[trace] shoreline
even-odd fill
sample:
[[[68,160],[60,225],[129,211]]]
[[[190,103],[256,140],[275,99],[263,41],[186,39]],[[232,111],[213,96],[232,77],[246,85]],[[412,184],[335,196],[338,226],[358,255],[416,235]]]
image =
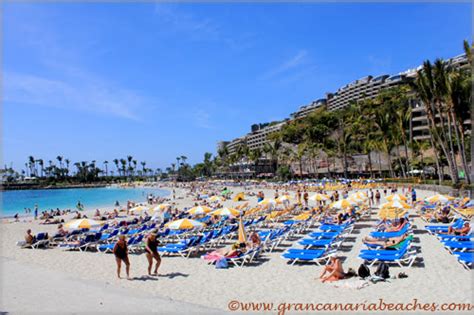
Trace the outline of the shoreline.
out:
[[[85,207],[83,211],[79,211],[84,214],[88,214],[94,212],[97,208],[101,211],[113,211],[116,206],[107,204],[103,204],[101,205],[97,205],[89,206]],[[164,195],[159,197],[168,198],[172,194],[172,190],[168,187],[157,187],[141,186],[139,187],[115,187],[122,189],[143,189],[160,190],[164,192]],[[26,214],[23,211],[22,213],[18,212],[19,217],[19,221],[27,219],[34,220],[34,214],[30,213]],[[3,209],[0,213],[0,220],[9,220],[14,219],[15,214],[11,214],[3,215]],[[145,200],[131,200],[137,203],[147,202],[146,197],[142,196]],[[74,213],[79,210],[75,208],[70,208],[71,212],[65,215]],[[123,201],[119,207],[120,209],[123,205]],[[46,210],[40,210],[39,215],[42,211]],[[61,211],[67,209],[60,209]],[[96,188],[101,188],[99,187],[93,187]],[[42,221],[38,219],[37,221]],[[49,209],[45,211],[49,211]]]

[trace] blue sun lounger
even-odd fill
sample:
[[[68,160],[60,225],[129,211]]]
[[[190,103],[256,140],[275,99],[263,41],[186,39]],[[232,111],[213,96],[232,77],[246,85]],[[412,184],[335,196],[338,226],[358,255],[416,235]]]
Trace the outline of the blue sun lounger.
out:
[[[318,249],[314,250],[304,249],[290,249],[283,253],[281,257],[288,260],[292,265],[299,261],[306,262],[315,262],[318,266],[326,262],[328,258],[336,252],[335,250],[330,250]]]
[[[471,268],[474,264],[474,253],[470,252],[453,252],[453,254],[457,256],[458,260],[466,269],[470,270],[470,266]]]
[[[449,240],[447,241],[442,241],[443,245],[451,251],[457,251],[464,252],[469,251],[474,249],[474,242],[472,241],[453,241]]]
[[[450,225],[429,225],[425,226],[425,228],[429,233],[434,234],[441,232],[448,232],[450,226],[451,227],[454,229],[458,229],[463,227],[464,221],[462,218],[457,218],[454,223]]]
[[[375,262],[379,261],[388,262],[393,262],[397,263],[401,267],[403,267],[402,263],[407,263],[407,267],[411,267],[411,266],[417,257],[415,251],[409,252],[409,246],[405,246],[399,250],[389,250],[394,253],[388,253],[388,250],[379,250],[381,251],[373,250],[364,250],[359,254],[359,258],[370,262],[369,266],[372,266]]]
[[[409,230],[409,223],[407,223],[401,230],[392,232],[382,232],[374,231],[370,233],[371,236],[377,238],[388,238],[399,237],[408,232]]]

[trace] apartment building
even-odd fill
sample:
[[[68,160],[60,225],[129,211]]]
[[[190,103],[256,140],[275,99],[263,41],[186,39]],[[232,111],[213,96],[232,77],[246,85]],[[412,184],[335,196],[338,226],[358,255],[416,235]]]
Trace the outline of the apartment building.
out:
[[[293,119],[299,119],[303,118],[307,116],[312,112],[316,111],[318,109],[326,106],[326,100],[327,99],[323,98],[312,102],[311,104],[302,106],[295,112],[289,115]]]

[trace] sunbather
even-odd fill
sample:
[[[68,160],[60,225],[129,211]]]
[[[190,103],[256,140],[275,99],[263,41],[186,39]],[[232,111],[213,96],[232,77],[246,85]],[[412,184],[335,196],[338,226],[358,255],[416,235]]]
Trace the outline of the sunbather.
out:
[[[366,244],[380,245],[381,246],[385,248],[396,245],[400,243],[407,238],[407,234],[405,234],[399,237],[397,237],[389,238],[385,240],[382,240],[378,238],[368,237],[370,236],[364,237],[362,241]]]
[[[202,256],[202,258],[211,263],[213,263],[223,258],[230,258],[237,257],[241,254],[245,252],[246,250],[245,243],[242,247],[240,243],[234,243],[231,248],[225,248],[219,249],[209,253]]]
[[[250,236],[249,238],[251,242],[250,243],[250,247],[254,248],[259,247],[261,243],[261,239],[259,235],[254,231],[253,231]]]
[[[323,283],[326,282],[330,282],[337,281],[343,279],[345,274],[343,270],[342,264],[339,259],[335,256],[330,257],[330,263],[324,267],[323,271],[320,276],[319,278]]]
[[[408,220],[407,220],[404,218],[400,218],[399,222],[393,226],[386,229],[385,232],[397,232],[401,230],[407,223],[408,225]]]
[[[442,232],[439,234],[447,234],[460,236],[464,236],[468,234],[471,230],[471,229],[470,225],[468,221],[465,221],[462,227],[458,229],[454,228],[451,226],[448,228],[448,232]]]
[[[26,231],[25,240],[26,244],[32,245],[31,244],[35,243],[36,239],[36,237],[32,234],[31,229],[29,229]]]
[[[148,262],[148,274],[151,275],[158,275],[158,269],[161,263],[161,258],[157,250],[158,244],[159,243],[157,239],[156,238],[156,233],[152,233],[147,237],[146,242],[145,249],[146,255]],[[155,269],[153,274],[151,274],[151,271],[153,263],[153,259],[157,260],[156,261]]]
[[[113,252],[114,253],[117,265],[117,275],[120,280],[121,276],[120,277],[121,270],[121,265],[122,261],[124,262],[126,266],[126,271],[127,277],[130,281],[129,272],[130,268],[130,264],[128,256],[128,252],[127,243],[124,235],[121,235],[118,240],[114,247]]]

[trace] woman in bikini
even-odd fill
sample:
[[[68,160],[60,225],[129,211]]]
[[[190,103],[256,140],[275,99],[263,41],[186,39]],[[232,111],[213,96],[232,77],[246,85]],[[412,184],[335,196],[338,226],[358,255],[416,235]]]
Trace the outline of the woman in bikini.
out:
[[[320,276],[319,278],[323,283],[326,282],[330,282],[337,281],[343,279],[345,274],[342,267],[342,263],[340,261],[336,256],[332,256],[330,259],[330,263],[324,267],[323,271]]]
[[[121,270],[121,265],[122,261],[126,264],[126,269],[127,279],[131,280],[130,279],[129,274],[130,264],[128,256],[128,252],[127,243],[124,235],[120,235],[119,239],[115,245],[113,251],[116,260],[117,266],[117,275],[120,280],[121,276],[120,277]]]
[[[158,269],[161,263],[161,258],[157,250],[158,244],[159,243],[156,237],[156,233],[151,233],[148,237],[146,241],[146,246],[145,248],[146,256],[148,260],[148,275],[158,275]],[[153,259],[157,260],[156,261],[155,269],[153,274],[151,274],[151,271],[153,263]]]

